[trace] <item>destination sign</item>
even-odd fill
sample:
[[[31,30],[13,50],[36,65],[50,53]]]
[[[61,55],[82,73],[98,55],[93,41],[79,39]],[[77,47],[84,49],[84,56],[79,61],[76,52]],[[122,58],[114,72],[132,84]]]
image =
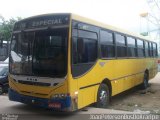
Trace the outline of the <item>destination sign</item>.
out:
[[[22,30],[34,28],[47,27],[57,26],[64,25],[68,25],[69,23],[69,13],[68,15],[64,14],[66,15],[53,15],[43,16],[39,16],[31,18],[25,19],[16,23],[14,27],[14,31],[18,30]]]
[[[51,25],[62,24],[62,19],[49,19],[49,20],[35,21],[32,22],[32,26],[35,27],[42,26]]]

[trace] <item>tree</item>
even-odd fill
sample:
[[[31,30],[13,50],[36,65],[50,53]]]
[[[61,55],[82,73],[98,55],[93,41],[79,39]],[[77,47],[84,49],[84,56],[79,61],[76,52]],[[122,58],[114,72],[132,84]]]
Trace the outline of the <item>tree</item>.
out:
[[[147,0],[147,1],[149,8],[147,19],[151,24],[155,26],[152,30],[148,31],[154,35],[153,39],[158,42],[159,48],[159,53],[160,51],[160,0]]]
[[[13,29],[14,23],[22,19],[20,17],[14,18],[10,18],[9,20],[5,20],[3,16],[0,16],[0,40],[3,40],[1,41],[5,40],[9,41],[11,37],[11,33]]]

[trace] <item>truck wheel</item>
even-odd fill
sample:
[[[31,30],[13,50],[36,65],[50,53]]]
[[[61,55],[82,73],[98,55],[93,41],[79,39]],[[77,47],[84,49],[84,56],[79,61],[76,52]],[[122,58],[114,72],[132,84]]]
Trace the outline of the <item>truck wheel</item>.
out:
[[[96,107],[101,108],[106,108],[109,104],[109,97],[110,97],[109,93],[109,89],[107,85],[103,83],[99,86],[97,97],[97,100]]]

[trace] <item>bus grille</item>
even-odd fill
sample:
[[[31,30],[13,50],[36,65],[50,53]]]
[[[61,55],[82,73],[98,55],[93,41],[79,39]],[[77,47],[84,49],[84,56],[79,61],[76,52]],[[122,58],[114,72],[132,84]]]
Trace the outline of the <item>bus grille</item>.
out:
[[[41,86],[51,86],[51,84],[50,83],[46,83],[36,82],[26,81],[18,80],[19,83],[24,84],[30,85]]]

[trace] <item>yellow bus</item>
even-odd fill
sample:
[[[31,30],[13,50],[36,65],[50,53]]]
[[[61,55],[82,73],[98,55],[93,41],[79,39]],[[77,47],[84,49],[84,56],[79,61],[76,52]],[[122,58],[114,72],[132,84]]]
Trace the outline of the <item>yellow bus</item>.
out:
[[[104,108],[108,106],[111,97],[133,87],[141,84],[142,88],[147,88],[149,80],[157,74],[157,45],[155,42],[151,42],[148,38],[133,34],[129,32],[107,25],[70,13],[64,14],[48,14],[36,16],[24,19],[15,24],[12,35],[9,68],[10,75],[9,76],[9,83],[10,87],[9,92],[9,100],[15,101],[51,109],[63,111],[74,111],[80,109],[93,103],[95,103],[97,107]]]

